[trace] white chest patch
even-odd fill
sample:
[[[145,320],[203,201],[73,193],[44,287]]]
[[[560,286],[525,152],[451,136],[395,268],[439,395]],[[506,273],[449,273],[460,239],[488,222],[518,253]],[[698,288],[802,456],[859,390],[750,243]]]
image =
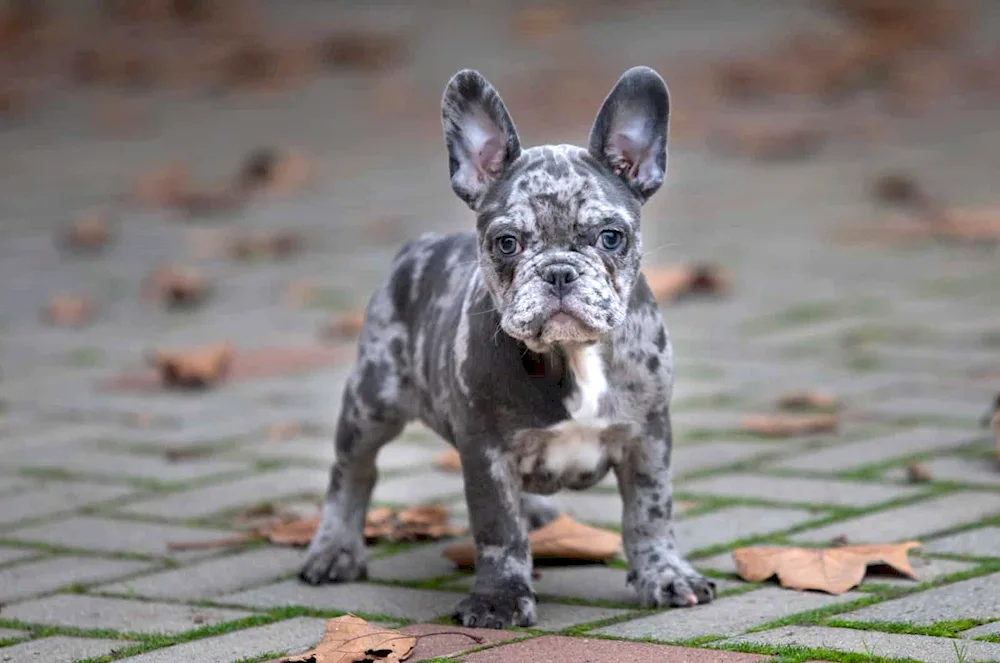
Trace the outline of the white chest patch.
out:
[[[579,346],[568,353],[568,369],[572,373],[575,389],[565,404],[570,418],[544,430],[543,442],[520,458],[519,468],[523,475],[543,473],[553,477],[566,486],[596,482],[607,472],[609,462],[616,460],[620,453],[619,445],[609,445],[603,435],[611,422],[600,414],[601,399],[608,391],[608,384],[599,346]]]

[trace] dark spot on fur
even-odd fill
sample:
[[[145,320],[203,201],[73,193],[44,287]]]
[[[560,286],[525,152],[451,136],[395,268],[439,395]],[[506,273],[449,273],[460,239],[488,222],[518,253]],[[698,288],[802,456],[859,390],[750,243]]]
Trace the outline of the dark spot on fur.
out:
[[[665,329],[661,326],[655,339],[655,344],[657,348],[660,352],[664,351],[666,347],[667,339]]]
[[[657,372],[660,366],[660,360],[658,356],[652,355],[646,360],[646,364],[650,372],[655,373]]]
[[[659,554],[654,552],[655,553],[651,553],[649,557],[649,561],[654,564],[659,562],[661,558]]]
[[[634,476],[636,485],[641,488],[658,488],[660,484],[656,479],[648,474],[641,472],[637,472]]]
[[[658,520],[664,518],[665,516],[664,510],[658,506],[651,506],[648,510],[648,516],[650,520]]]

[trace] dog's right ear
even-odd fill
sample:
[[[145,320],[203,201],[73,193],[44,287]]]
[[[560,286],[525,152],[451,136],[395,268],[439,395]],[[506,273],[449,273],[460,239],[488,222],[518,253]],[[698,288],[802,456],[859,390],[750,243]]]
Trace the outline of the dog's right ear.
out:
[[[442,100],[442,122],[446,145],[449,155],[449,168],[452,187],[456,194],[474,210],[478,209],[487,191],[509,165],[520,155],[521,149],[516,129],[502,100],[492,85],[475,70],[463,70],[454,75],[446,86]]]

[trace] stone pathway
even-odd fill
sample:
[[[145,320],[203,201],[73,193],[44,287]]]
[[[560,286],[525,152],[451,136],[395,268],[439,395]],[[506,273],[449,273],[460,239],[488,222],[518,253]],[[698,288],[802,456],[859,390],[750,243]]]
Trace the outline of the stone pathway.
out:
[[[449,190],[435,107],[444,81],[460,66],[478,67],[497,84],[529,144],[542,140],[583,142],[588,126],[534,114],[522,72],[566,65],[562,42],[510,46],[508,10],[443,3],[393,3],[392,22],[419,34],[410,64],[381,87],[352,74],[333,74],[282,95],[220,100],[167,95],[155,105],[155,130],[134,140],[97,138],[84,121],[93,98],[70,92],[0,135],[0,661],[249,663],[305,649],[318,641],[326,618],[350,612],[418,634],[439,630],[470,579],[440,556],[441,543],[374,547],[369,582],[310,588],[294,579],[302,551],[254,544],[228,549],[172,550],[169,544],[233,536],[235,515],[263,504],[309,513],[321,496],[332,455],[331,437],[348,362],[231,383],[199,393],[110,389],[111,379],[143,370],[145,351],[230,339],[239,350],[311,347],[330,312],[362,305],[402,241],[423,231],[468,229],[472,218]],[[726,298],[686,302],[664,309],[678,356],[675,406],[678,536],[695,565],[719,580],[717,602],[689,610],[641,610],[624,582],[624,565],[541,569],[539,624],[533,629],[491,634],[479,652],[459,634],[422,639],[413,660],[512,661],[1000,661],[1000,477],[990,436],[977,422],[1000,387],[1000,254],[994,246],[848,244],[834,239],[837,230],[880,214],[866,198],[872,178],[886,169],[908,168],[948,201],[996,207],[996,107],[956,104],[934,113],[895,120],[892,132],[870,144],[836,140],[817,158],[779,165],[722,157],[678,133],[668,186],[646,209],[648,264],[711,259],[734,272],[734,288]],[[87,205],[115,198],[135,174],[179,158],[209,180],[226,178],[250,149],[271,144],[307,147],[323,173],[318,191],[289,198],[256,200],[234,217],[180,220],[165,212],[121,208],[116,240],[102,256],[67,258],[56,249],[52,236]],[[685,0],[580,28],[589,44],[616,44],[593,73],[596,101],[624,68],[641,61],[667,70],[693,53],[721,52],[723,44],[760,44],[823,13],[810,3],[727,4],[733,15],[722,25],[695,0]],[[919,582],[877,575],[841,597],[745,583],[736,578],[728,551],[748,543],[825,544],[841,536],[855,543],[920,539]],[[430,461],[444,444],[416,425],[381,454],[378,504],[445,503],[464,520],[461,478],[434,469]],[[838,433],[775,440],[739,432],[741,414],[772,411],[779,395],[798,388],[831,391],[846,403]],[[190,243],[222,227],[301,230],[311,239],[302,255],[286,261],[241,262],[196,254]],[[197,264],[217,285],[205,308],[190,313],[165,312],[139,298],[140,280],[161,260]],[[87,292],[101,306],[96,323],[80,330],[41,326],[37,310],[63,291]],[[277,20],[377,21],[386,11],[286,0]],[[612,482],[563,502],[579,520],[615,526],[621,507]],[[311,307],[289,306],[283,293],[304,278],[317,283],[320,295]],[[387,83],[409,98],[403,109],[380,108]],[[906,467],[919,459],[933,478],[909,484]],[[275,442],[268,431],[293,421],[303,433]],[[983,31],[1000,20],[989,4]]]

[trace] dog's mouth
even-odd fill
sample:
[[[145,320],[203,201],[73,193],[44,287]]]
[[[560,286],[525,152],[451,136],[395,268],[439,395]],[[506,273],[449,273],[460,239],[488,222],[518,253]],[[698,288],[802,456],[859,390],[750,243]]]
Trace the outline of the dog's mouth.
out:
[[[559,310],[550,316],[541,327],[539,334],[539,339],[546,344],[573,342],[590,342],[596,340],[599,335],[597,331],[570,313],[564,310]]]

